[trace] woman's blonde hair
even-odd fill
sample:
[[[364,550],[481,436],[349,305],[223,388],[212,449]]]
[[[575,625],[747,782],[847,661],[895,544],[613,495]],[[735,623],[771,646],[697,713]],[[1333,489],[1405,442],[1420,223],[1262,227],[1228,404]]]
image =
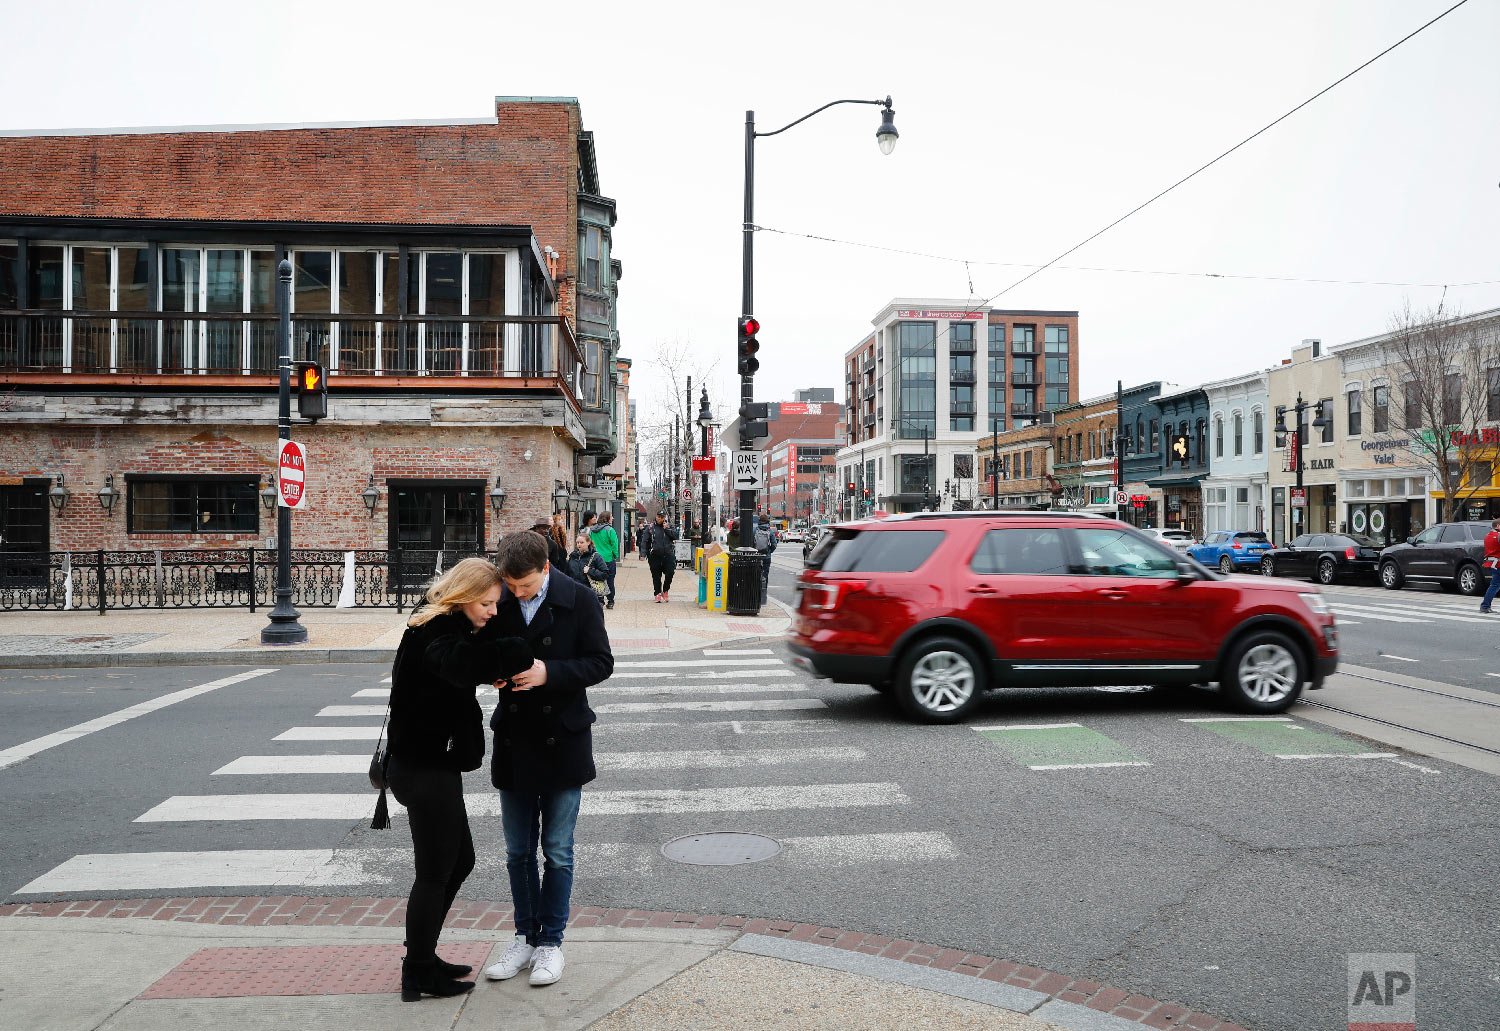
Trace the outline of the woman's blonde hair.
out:
[[[492,589],[502,585],[499,569],[486,558],[472,557],[462,560],[433,581],[426,591],[425,602],[408,620],[409,626],[420,626],[439,616],[459,610],[463,605],[480,600]]]

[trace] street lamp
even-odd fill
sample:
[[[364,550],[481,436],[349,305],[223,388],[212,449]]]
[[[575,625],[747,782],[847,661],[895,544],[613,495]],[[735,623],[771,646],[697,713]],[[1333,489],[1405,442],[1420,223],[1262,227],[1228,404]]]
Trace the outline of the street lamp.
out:
[[[697,420],[701,434],[701,456],[707,459],[709,450],[708,436],[713,419],[706,387],[702,388]],[[708,545],[710,537],[709,526],[709,506],[708,473],[706,467],[702,472],[700,478],[701,512],[701,530],[704,548]]]
[[[268,481],[259,493],[263,505],[268,512],[275,508],[277,500],[277,492],[273,482]]]
[[[53,508],[60,513],[64,508],[70,495],[65,485],[65,474],[59,473],[55,484],[48,492],[48,499]]]
[[[1293,432],[1290,444],[1289,461],[1295,471],[1296,479],[1295,487],[1297,492],[1293,497],[1302,498],[1303,506],[1290,506],[1298,509],[1295,522],[1298,530],[1305,522],[1304,517],[1306,498],[1303,485],[1304,462],[1302,448],[1303,411],[1313,407],[1315,417],[1311,424],[1315,428],[1322,429],[1332,425],[1332,420],[1327,416],[1324,402],[1305,403],[1299,390],[1295,404],[1290,409],[1295,415]],[[1274,432],[1284,438],[1289,431],[1285,418],[1286,408],[1277,414]],[[1297,533],[1290,533],[1289,537],[1296,537]]]
[[[892,153],[899,135],[894,125],[894,112],[891,99],[888,95],[884,100],[841,99],[826,104],[776,130],[762,133],[755,130],[755,111],[746,111],[743,239],[742,244],[742,282],[741,329],[745,328],[744,319],[753,319],[753,303],[754,165],[755,141],[758,137],[778,135],[829,108],[843,104],[867,104],[882,107],[882,121],[876,135],[878,147],[885,156]],[[758,599],[759,591],[750,589],[749,580],[759,581],[760,567],[758,559],[754,562],[731,563],[729,597],[734,614],[756,614],[759,605],[750,601],[752,594]],[[753,398],[753,362],[741,363],[737,345],[737,365],[741,368],[740,425],[740,451],[750,451],[753,445],[750,428]],[[738,501],[741,542],[745,542],[744,528],[752,527],[755,507],[755,491],[741,489]]]
[[[494,514],[498,519],[507,497],[507,493],[502,485],[500,476],[498,474],[494,486],[488,493],[489,500]]]
[[[95,493],[106,515],[112,515],[112,510],[122,493],[114,487],[112,475],[106,475],[104,485]]]
[[[369,477],[367,487],[361,492],[361,496],[371,518],[373,518],[379,499],[379,492],[372,473]]]

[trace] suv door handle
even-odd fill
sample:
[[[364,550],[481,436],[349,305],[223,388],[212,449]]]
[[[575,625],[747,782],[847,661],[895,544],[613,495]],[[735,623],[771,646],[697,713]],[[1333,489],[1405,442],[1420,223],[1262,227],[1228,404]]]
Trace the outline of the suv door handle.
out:
[[[1128,598],[1128,592],[1120,589],[1107,588],[1097,590],[1095,593],[1101,597],[1111,600],[1119,601]]]
[[[993,595],[999,593],[997,588],[987,584],[981,583],[967,588],[968,593],[979,595]]]

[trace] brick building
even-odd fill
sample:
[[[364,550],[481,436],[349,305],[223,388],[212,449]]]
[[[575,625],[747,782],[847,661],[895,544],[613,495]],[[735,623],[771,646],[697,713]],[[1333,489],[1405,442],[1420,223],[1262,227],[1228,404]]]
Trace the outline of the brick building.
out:
[[[769,438],[765,441],[767,486],[760,504],[771,520],[790,523],[813,518],[822,497],[836,478],[835,456],[841,443],[842,407],[835,401],[833,388],[814,388],[795,392],[796,401],[771,404],[769,411]]]
[[[272,485],[277,437],[277,265],[291,262],[292,358],[320,360],[328,369],[328,417],[313,425],[294,419],[293,436],[308,450],[308,510],[293,515],[297,547],[472,550],[553,510],[621,506],[621,477],[600,475],[622,448],[615,302],[621,269],[608,252],[615,202],[600,194],[594,146],[576,99],[497,98],[494,117],[437,122],[0,133],[0,529],[7,550],[137,549],[269,545],[276,529]]]

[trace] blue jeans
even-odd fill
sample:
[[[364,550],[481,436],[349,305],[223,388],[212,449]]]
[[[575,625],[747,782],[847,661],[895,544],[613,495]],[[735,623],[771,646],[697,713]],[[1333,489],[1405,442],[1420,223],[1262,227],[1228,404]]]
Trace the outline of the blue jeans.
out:
[[[1500,566],[1491,570],[1491,579],[1480,607],[1483,610],[1489,610],[1492,602],[1496,595],[1500,593]]]
[[[616,575],[618,567],[618,559],[606,563],[607,569],[608,601],[612,603],[615,599],[615,587]]]
[[[505,790],[500,791],[503,828],[516,931],[532,946],[560,946],[568,917],[574,865],[573,838],[581,800],[581,788],[572,788],[539,795]],[[538,844],[545,859],[545,874],[539,871],[537,859]]]

